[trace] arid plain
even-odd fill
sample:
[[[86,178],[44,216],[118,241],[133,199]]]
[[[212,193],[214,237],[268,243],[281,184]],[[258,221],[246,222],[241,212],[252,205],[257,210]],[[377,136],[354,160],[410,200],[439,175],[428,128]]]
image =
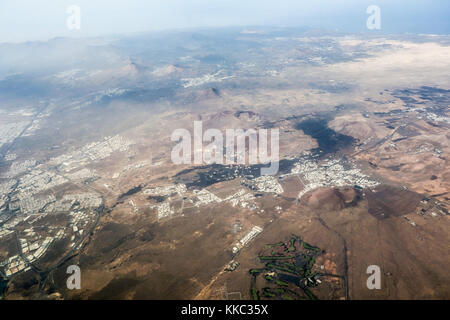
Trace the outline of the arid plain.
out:
[[[366,36],[279,29],[222,29],[218,30],[79,40],[55,39],[46,43],[4,44],[3,52],[44,55],[53,51],[53,62],[43,59],[40,69],[19,65],[0,81],[0,274],[4,299],[219,299],[284,298],[353,299],[449,299],[450,187],[450,115],[450,38],[446,36]],[[280,161],[277,175],[260,177],[258,165],[190,164],[176,165],[171,158],[173,131],[181,128],[193,132],[194,121],[200,121],[205,129],[279,129]],[[259,259],[267,245],[290,241],[292,234],[299,237],[292,250],[311,264],[291,283],[276,262],[273,271]],[[78,265],[81,270],[81,290],[66,289],[67,266]],[[366,269],[373,264],[381,268],[381,290],[368,290]],[[65,46],[78,48],[68,67],[63,61]],[[290,295],[273,293],[267,283]],[[238,245],[248,234],[251,240]]]

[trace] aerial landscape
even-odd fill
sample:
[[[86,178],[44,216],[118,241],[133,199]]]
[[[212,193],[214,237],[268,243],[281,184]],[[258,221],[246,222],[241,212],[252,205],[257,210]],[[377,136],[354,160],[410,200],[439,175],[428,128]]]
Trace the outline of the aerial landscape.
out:
[[[77,38],[56,37],[48,41],[0,42],[0,299],[115,299],[264,300],[450,299],[449,249],[450,237],[450,35],[422,34],[357,34],[305,27],[254,27],[205,28]],[[223,134],[230,129],[252,130],[259,139],[262,132],[279,133],[279,148],[275,174],[262,174],[268,163],[250,163],[249,158],[255,146],[250,135],[243,135],[243,162],[173,162],[174,141],[172,134],[177,128],[193,133],[197,124]],[[81,269],[81,288],[72,291],[66,284],[68,266],[75,265]],[[368,267],[375,265],[381,270],[381,289],[367,289]],[[274,156],[274,140],[269,149]],[[200,148],[208,145],[205,137]]]

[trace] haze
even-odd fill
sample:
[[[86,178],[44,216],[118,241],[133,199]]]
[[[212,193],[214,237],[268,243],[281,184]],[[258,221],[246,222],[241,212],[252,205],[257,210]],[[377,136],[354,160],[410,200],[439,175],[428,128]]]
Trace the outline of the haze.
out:
[[[395,1],[379,0],[320,0],[312,2],[300,0],[253,0],[239,1],[235,0],[221,1],[199,0],[155,0],[151,1],[133,0],[128,1],[106,0],[91,1],[83,0],[64,0],[56,2],[52,0],[20,0],[16,1],[2,0],[0,4],[0,42],[20,42],[34,40],[46,40],[50,38],[61,36],[79,37],[169,29],[178,29],[202,27],[213,27],[253,25],[269,26],[310,26],[348,32],[368,32],[365,22],[367,18],[366,9],[371,4],[379,5],[382,10],[382,29],[378,32],[389,33],[425,33],[448,34],[450,27],[447,17],[450,7],[450,3],[445,0],[422,1],[418,0],[399,0]],[[69,31],[66,26],[67,16],[66,9],[71,3],[81,7],[81,30]]]

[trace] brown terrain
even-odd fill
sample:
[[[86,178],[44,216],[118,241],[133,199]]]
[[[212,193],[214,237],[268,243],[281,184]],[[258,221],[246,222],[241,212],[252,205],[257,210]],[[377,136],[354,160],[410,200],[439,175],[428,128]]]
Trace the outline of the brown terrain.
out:
[[[108,113],[93,108],[83,112],[66,104],[66,112],[50,113],[49,118],[55,125],[40,135],[28,137],[23,143],[10,148],[21,160],[32,154],[38,161],[37,167],[56,171],[68,177],[75,171],[63,171],[49,160],[59,155],[75,151],[103,137],[118,134],[132,142],[126,150],[119,149],[97,162],[88,160],[77,166],[95,171],[99,178],[88,181],[71,180],[43,194],[54,194],[58,197],[77,191],[100,193],[103,203],[99,213],[92,211],[79,245],[72,250],[68,240],[75,232],[69,230],[66,237],[54,243],[42,258],[34,264],[38,271],[31,270],[9,278],[5,299],[39,298],[94,299],[252,299],[249,269],[263,267],[257,256],[266,245],[286,241],[294,234],[322,250],[311,270],[327,274],[311,291],[318,299],[450,299],[450,276],[448,272],[450,233],[450,130],[449,116],[450,90],[450,48],[444,43],[392,38],[360,39],[356,37],[336,37],[332,43],[346,53],[363,47],[368,56],[321,64],[298,63],[278,52],[275,61],[285,59],[291,63],[277,69],[272,75],[242,76],[180,89],[169,97],[129,105],[122,101],[111,101]],[[274,179],[284,190],[280,193],[254,189],[245,183],[254,181],[243,173],[233,175],[227,166],[176,165],[169,159],[174,143],[169,139],[174,129],[184,128],[192,132],[194,121],[202,120],[204,128],[217,128],[223,132],[228,128],[280,128],[280,159],[285,161]],[[322,168],[332,159],[340,162],[344,171],[363,173],[365,178],[343,182],[344,178],[330,178],[334,173],[323,174],[332,182],[311,187],[317,180],[309,181],[306,171],[294,172],[295,165],[309,161]],[[152,70],[151,77],[161,79],[190,79],[202,73],[174,64]],[[133,79],[144,75],[137,66],[126,62],[123,67],[98,73],[91,81],[113,81],[110,77]],[[45,237],[44,227],[51,225],[62,227],[69,223],[65,212],[49,214],[32,226]],[[18,253],[16,234],[10,234],[0,240],[0,261]],[[69,291],[66,286],[68,265],[79,265],[82,273],[82,289]],[[381,290],[368,290],[366,268],[375,264],[381,268]],[[255,225],[264,230],[237,253],[232,249]],[[16,227],[19,238],[32,223],[23,222]],[[229,176],[206,183],[201,178],[218,176],[218,171]],[[202,204],[202,191],[219,198]],[[240,264],[234,271],[224,271],[233,259]],[[323,119],[311,128],[300,124]],[[11,164],[0,162],[2,172],[7,172]],[[308,152],[319,152],[317,158],[305,158]],[[186,185],[182,191],[169,188]],[[377,182],[360,186],[359,181]],[[166,215],[163,211],[165,204],[170,212]]]

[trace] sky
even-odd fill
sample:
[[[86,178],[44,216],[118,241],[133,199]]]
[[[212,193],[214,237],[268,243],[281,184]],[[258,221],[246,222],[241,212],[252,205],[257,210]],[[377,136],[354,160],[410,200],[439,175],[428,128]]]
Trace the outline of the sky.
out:
[[[47,40],[54,37],[79,37],[163,30],[203,27],[244,26],[308,26],[348,32],[419,33],[450,34],[450,0],[0,0],[0,42],[17,42],[41,40]],[[381,30],[367,30],[366,21],[369,16],[365,10],[371,5],[377,5],[381,11]],[[80,29],[69,30],[67,23],[69,15],[66,11],[69,5],[77,5],[80,9]]]

